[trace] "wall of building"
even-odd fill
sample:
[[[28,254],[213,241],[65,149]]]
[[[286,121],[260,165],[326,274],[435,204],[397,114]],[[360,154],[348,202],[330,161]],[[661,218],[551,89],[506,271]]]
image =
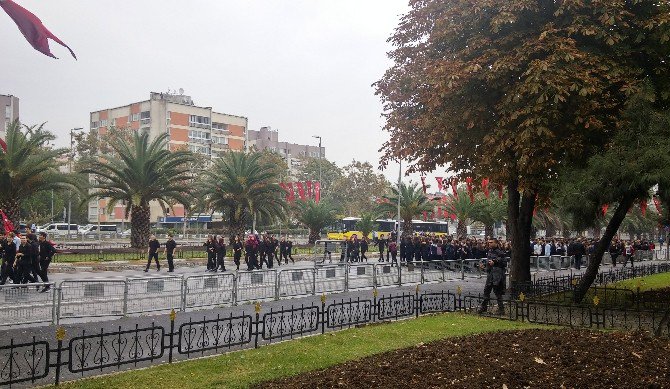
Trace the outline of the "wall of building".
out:
[[[0,95],[0,113],[1,117],[0,124],[0,138],[5,138],[5,133],[8,126],[15,120],[19,119],[19,98],[11,95]]]

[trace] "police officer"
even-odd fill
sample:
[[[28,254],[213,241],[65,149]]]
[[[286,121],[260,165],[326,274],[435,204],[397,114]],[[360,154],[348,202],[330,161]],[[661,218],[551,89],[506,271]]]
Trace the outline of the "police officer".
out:
[[[218,241],[216,255],[217,260],[216,267],[215,271],[221,270],[219,271],[224,272],[226,271],[225,264],[226,248],[225,241],[223,236],[220,236]]]
[[[54,247],[47,239],[47,235],[45,232],[41,232],[38,237],[39,241],[39,263],[38,274],[42,281],[42,282],[47,283],[49,282],[47,272],[51,261],[56,251]],[[47,284],[41,292],[45,292],[51,288]]]
[[[174,272],[174,250],[176,249],[177,245],[173,238],[173,234],[169,233],[171,234],[168,234],[168,239],[165,244],[165,248],[164,253],[166,256],[167,261],[168,265],[168,272]]]
[[[236,270],[240,271],[239,270],[241,259],[243,246],[241,241],[240,240],[239,236],[235,236],[234,241],[232,245],[233,246],[234,262],[236,266]]]
[[[14,232],[9,232],[6,237],[2,240],[1,245],[3,255],[2,262],[2,270],[0,276],[0,285],[4,285],[9,277],[15,284],[20,282],[16,276],[14,269],[14,265],[16,257],[17,249],[16,245],[14,243]]]
[[[480,266],[488,272],[484,292],[484,299],[478,312],[482,313],[486,312],[490,297],[491,291],[495,292],[498,304],[498,314],[504,315],[503,295],[505,290],[505,271],[507,260],[504,256],[504,252],[500,249],[498,239],[492,238],[488,242],[488,251],[486,264],[482,263]]]
[[[152,234],[148,243],[149,247],[148,248],[148,261],[144,272],[148,272],[151,264],[152,259],[154,259],[157,267],[157,271],[160,271],[160,266],[158,258],[158,249],[160,248],[160,244],[154,235]]]

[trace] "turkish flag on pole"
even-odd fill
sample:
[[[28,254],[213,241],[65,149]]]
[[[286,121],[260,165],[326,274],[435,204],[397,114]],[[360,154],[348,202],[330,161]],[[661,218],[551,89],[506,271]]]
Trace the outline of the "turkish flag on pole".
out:
[[[497,185],[498,192],[498,196],[501,201],[503,199],[504,191],[502,183]]]
[[[308,181],[310,180],[306,181],[307,194],[307,198],[310,199],[312,198],[312,181]]]
[[[316,203],[319,203],[320,199],[320,182],[315,182],[313,184],[314,186],[313,190],[314,194],[314,198]]]
[[[4,212],[5,211],[0,210],[0,215],[2,218],[3,223],[3,227],[6,233],[12,232],[15,229],[13,224],[8,218]]]
[[[286,183],[286,185],[289,191],[289,194],[288,201],[291,202],[295,201],[295,191],[293,185],[293,183]]]
[[[438,187],[438,191],[441,192],[442,192],[443,188],[443,177],[436,177],[436,179]]]
[[[490,194],[489,189],[489,180],[488,178],[484,178],[483,180],[482,178],[482,188],[485,195],[488,200]]]
[[[608,210],[609,206],[608,204],[603,204],[601,210],[602,208],[602,215],[605,216]]]
[[[53,34],[44,26],[39,18],[24,8],[15,3],[11,0],[0,0],[0,6],[14,21],[28,42],[38,51],[52,58],[57,58],[50,51],[48,39],[51,39],[57,43],[67,48],[76,60],[76,56],[72,49]]]
[[[306,199],[305,194],[305,189],[302,182],[298,182],[294,183],[297,185],[298,190],[298,194],[301,200],[303,201]]]
[[[422,185],[423,189],[423,193],[426,194],[427,188],[425,183],[426,177],[424,176],[419,177],[421,178]]]
[[[0,146],[5,153],[7,152],[7,146],[6,142],[2,139],[0,139]]]
[[[648,204],[646,199],[640,201],[640,206],[641,212],[643,217],[646,216],[646,212],[647,210]]]
[[[474,201],[473,189],[472,184],[473,180],[471,177],[467,177],[466,180],[466,185],[468,194],[472,204]]]
[[[456,177],[452,177],[451,180],[450,179],[453,195],[453,196],[457,198],[458,197],[457,188],[458,182],[458,178]]]

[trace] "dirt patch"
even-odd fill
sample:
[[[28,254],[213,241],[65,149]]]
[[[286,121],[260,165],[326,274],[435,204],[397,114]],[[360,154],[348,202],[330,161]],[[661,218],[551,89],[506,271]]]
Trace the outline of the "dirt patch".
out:
[[[651,338],[643,334],[556,330],[529,330],[486,334],[443,340],[428,344],[381,354],[335,366],[327,369],[259,384],[258,388],[489,388],[670,388],[670,343],[667,339]]]

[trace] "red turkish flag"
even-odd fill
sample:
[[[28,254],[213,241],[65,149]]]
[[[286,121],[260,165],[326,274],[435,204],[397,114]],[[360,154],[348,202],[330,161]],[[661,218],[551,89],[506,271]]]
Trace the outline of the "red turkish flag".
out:
[[[312,198],[312,181],[308,181],[310,180],[306,181],[307,193],[307,198],[310,199]]]
[[[450,181],[452,189],[453,195],[453,196],[457,198],[458,197],[457,188],[458,182],[458,178],[456,177],[452,177]]]
[[[660,200],[658,197],[654,196],[653,199],[654,204],[659,214],[662,214],[662,208]]]
[[[36,50],[52,58],[57,58],[50,51],[48,39],[51,39],[57,43],[67,48],[76,60],[76,56],[72,49],[53,34],[45,27],[39,18],[24,8],[15,3],[11,0],[0,0],[0,6],[14,21],[25,38]]]
[[[7,146],[6,142],[2,139],[0,139],[0,146],[5,153],[7,152]]]
[[[488,200],[490,194],[489,189],[489,180],[488,178],[484,178],[483,180],[482,178],[482,188],[485,195]]]
[[[605,216],[608,210],[609,206],[608,204],[603,204],[601,210],[602,208],[602,215]]]
[[[295,191],[293,185],[293,183],[286,183],[286,185],[289,191],[289,194],[288,201],[291,202],[295,201]]]
[[[647,210],[648,204],[646,199],[640,201],[640,206],[641,212],[643,216],[646,216],[646,212]]]
[[[286,201],[289,201],[289,190],[288,192],[287,184],[283,183],[279,183],[279,185],[285,192]]]
[[[8,233],[15,230],[15,228],[13,224],[8,218],[4,212],[5,211],[0,210],[0,215],[2,218],[3,223],[3,227],[5,231],[5,233]]]
[[[298,194],[301,200],[303,201],[306,199],[305,194],[305,189],[302,182],[298,182],[294,183],[296,184],[298,190]]]
[[[442,192],[443,188],[443,177],[436,177],[436,179],[438,187],[438,191],[441,192]]]
[[[320,202],[320,182],[314,182],[313,184],[314,188],[313,189],[315,202],[318,203]]]
[[[474,202],[473,188],[472,185],[473,180],[471,177],[467,177],[466,180],[467,191],[471,201],[471,203]]]
[[[423,211],[423,221],[427,221],[427,211]]]
[[[457,215],[455,214],[451,214],[450,217],[451,220],[453,221],[457,220]]]
[[[426,194],[427,189],[426,186],[425,181],[426,177],[424,176],[419,177],[421,178],[422,185],[424,194]]]
[[[503,190],[503,186],[502,184],[498,184],[497,186],[498,192],[498,196],[501,201],[503,198],[504,191]]]

